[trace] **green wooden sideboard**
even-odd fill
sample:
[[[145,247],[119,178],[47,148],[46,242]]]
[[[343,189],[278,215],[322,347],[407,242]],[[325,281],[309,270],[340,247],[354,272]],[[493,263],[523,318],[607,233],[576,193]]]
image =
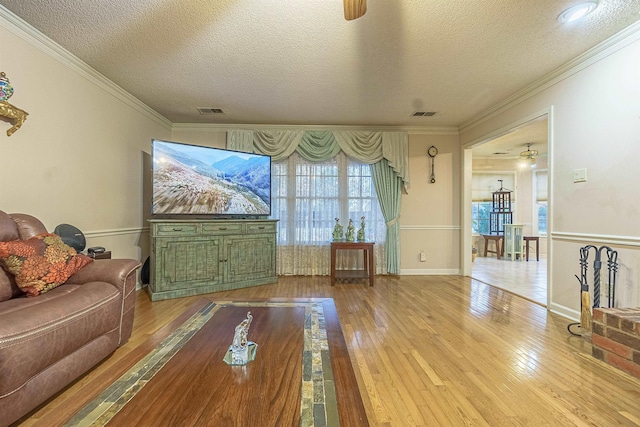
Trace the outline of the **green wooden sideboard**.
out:
[[[178,220],[154,219],[150,221],[151,241],[150,283],[147,288],[152,301],[174,298],[273,283],[277,282],[276,267],[276,236],[277,220]]]

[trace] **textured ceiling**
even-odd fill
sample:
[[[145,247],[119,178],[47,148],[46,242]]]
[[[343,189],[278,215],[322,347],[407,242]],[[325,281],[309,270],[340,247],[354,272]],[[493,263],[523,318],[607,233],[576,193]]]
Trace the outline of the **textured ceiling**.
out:
[[[121,0],[99,1],[71,0],[0,0],[1,4],[174,123],[280,124],[285,125],[428,126],[460,126],[529,84],[546,75],[639,19],[640,0],[600,0],[599,8],[583,22],[563,26],[556,21],[557,14],[578,0],[500,0],[488,1],[450,0],[369,0],[366,16],[353,21],[344,20],[341,0]],[[222,108],[226,114],[217,116],[200,115],[195,107]],[[414,111],[436,111],[433,117],[411,118]]]

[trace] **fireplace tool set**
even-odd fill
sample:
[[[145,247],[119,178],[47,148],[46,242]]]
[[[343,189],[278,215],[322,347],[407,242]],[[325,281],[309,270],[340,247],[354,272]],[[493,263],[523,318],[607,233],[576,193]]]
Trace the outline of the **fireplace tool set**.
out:
[[[572,331],[572,327],[579,325],[582,331],[587,332],[591,332],[591,312],[589,286],[587,276],[589,254],[592,248],[595,254],[595,259],[593,263],[593,308],[600,308],[602,256],[603,251],[606,251],[608,275],[606,296],[607,298],[607,307],[612,308],[615,304],[615,298],[616,278],[618,269],[617,252],[608,246],[602,246],[598,248],[592,245],[588,245],[580,249],[580,259],[581,273],[580,277],[576,276],[580,284],[581,292],[581,313],[580,322],[572,323],[567,326],[568,331],[573,335],[580,336],[582,335]]]

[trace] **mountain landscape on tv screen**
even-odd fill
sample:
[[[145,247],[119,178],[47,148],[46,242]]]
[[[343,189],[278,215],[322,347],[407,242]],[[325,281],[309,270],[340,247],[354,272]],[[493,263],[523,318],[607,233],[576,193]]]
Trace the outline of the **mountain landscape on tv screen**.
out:
[[[222,150],[204,150],[202,155],[197,155],[175,148],[174,144],[155,143],[154,149],[153,192],[153,214],[207,214],[230,215],[268,215],[270,211],[270,162],[268,157],[260,156],[247,157],[240,154],[230,154]]]

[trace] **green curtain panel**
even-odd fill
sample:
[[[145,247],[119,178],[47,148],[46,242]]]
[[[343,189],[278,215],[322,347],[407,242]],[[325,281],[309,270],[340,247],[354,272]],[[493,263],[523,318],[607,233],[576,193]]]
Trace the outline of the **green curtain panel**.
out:
[[[400,239],[399,226],[399,222],[401,202],[402,181],[388,164],[386,158],[380,161],[371,165],[371,169],[375,187],[382,213],[385,219],[387,227],[385,244],[386,250],[387,272],[391,274],[399,274],[400,268],[400,248],[399,243]]]

